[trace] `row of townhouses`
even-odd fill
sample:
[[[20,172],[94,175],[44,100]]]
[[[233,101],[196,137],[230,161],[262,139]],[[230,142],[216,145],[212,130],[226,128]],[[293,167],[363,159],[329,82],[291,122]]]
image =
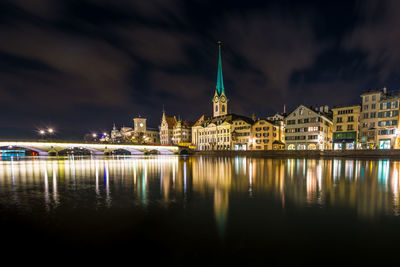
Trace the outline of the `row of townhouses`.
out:
[[[264,118],[248,117],[228,112],[229,99],[226,94],[223,81],[221,53],[221,47],[219,44],[217,83],[212,101],[213,105],[212,116],[204,114],[195,122],[178,119],[174,116],[169,116],[163,111],[160,125],[158,130],[146,128],[146,118],[134,118],[134,128],[123,127],[118,131],[115,126],[110,136],[113,142],[119,138],[124,140],[141,141],[145,143],[155,143],[165,145],[173,145],[190,146],[198,150],[332,150],[375,149],[400,149],[399,138],[399,110],[400,94],[389,93],[386,89],[367,90],[361,94],[361,104],[345,106],[338,106],[331,109],[327,106],[312,106],[300,105],[290,112],[278,113],[272,116]]]

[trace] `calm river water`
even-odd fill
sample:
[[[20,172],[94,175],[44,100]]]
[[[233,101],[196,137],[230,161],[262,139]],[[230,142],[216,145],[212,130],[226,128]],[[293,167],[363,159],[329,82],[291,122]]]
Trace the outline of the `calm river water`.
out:
[[[168,156],[139,156],[131,157],[77,158],[39,158],[1,159],[0,164],[0,203],[3,255],[11,253],[41,261],[50,255],[57,256],[62,261],[83,257],[89,260],[129,259],[131,263],[140,263],[139,257],[149,262],[158,261],[180,265],[234,263],[247,264],[257,262],[280,264],[305,262],[325,264],[331,262],[385,260],[397,258],[400,230],[400,161],[388,160],[316,159],[272,159],[241,157],[190,157]]]

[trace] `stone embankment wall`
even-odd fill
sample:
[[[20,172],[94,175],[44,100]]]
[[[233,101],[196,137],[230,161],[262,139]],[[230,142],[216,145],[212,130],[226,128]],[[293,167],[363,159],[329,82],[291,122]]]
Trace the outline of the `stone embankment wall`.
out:
[[[332,157],[337,157],[360,158],[396,158],[400,159],[400,149],[394,149],[390,150],[353,150],[343,151],[327,150],[323,151],[311,150],[295,151],[291,150],[273,151],[195,151],[193,155],[225,156],[245,156],[256,157],[297,158],[309,158]]]

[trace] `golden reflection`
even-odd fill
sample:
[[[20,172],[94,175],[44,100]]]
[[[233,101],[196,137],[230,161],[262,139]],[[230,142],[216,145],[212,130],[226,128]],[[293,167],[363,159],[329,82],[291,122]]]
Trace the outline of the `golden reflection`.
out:
[[[10,201],[29,207],[33,197],[30,193],[35,192],[43,208],[48,211],[55,209],[66,201],[63,194],[75,191],[91,192],[96,200],[93,205],[101,207],[111,207],[115,205],[130,203],[144,207],[161,202],[166,208],[172,203],[181,203],[186,208],[193,199],[211,200],[216,223],[219,232],[224,234],[230,211],[234,210],[233,203],[247,202],[250,198],[265,201],[265,196],[269,197],[268,204],[275,203],[286,210],[290,206],[318,206],[348,209],[365,218],[372,218],[386,214],[400,215],[400,162],[392,160],[312,159],[270,159],[243,157],[199,157],[157,156],[84,158],[70,157],[48,160],[39,157],[34,159],[0,161],[0,193],[10,196]],[[203,205],[210,205],[205,200]]]

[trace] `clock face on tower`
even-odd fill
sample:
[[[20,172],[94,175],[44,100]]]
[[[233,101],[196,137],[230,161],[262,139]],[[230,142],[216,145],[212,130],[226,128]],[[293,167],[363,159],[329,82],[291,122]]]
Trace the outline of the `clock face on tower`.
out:
[[[221,102],[224,103],[226,100],[225,96],[222,96],[221,98]]]
[[[218,97],[216,96],[215,95],[214,102],[218,102]]]

